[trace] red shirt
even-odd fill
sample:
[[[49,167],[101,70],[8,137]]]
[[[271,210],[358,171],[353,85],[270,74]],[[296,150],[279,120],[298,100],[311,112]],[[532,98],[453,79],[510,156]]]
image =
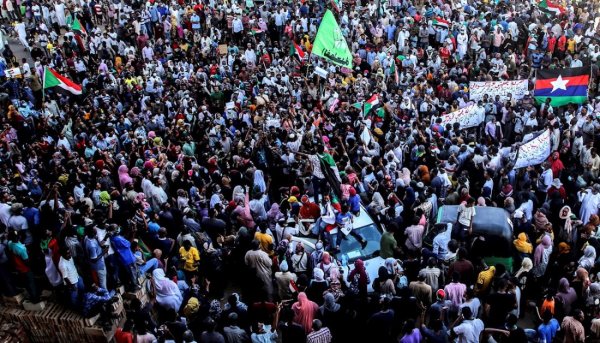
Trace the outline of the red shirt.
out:
[[[31,270],[30,269],[25,260],[24,260],[19,256],[14,253],[10,252],[9,256],[11,260],[16,271],[20,273],[27,273]]]
[[[557,41],[556,37],[552,37],[548,39],[548,44],[547,51],[550,52],[554,52],[554,50],[556,46]]]
[[[310,202],[309,203],[303,204],[300,209],[299,213],[301,218],[308,219],[310,218],[315,219],[319,217],[320,215],[320,209],[319,207],[316,203]]]
[[[447,61],[448,60],[450,56],[450,52],[448,48],[445,47],[441,47],[443,48],[440,48],[440,57],[445,61]]]
[[[565,35],[562,35],[558,40],[558,45],[557,47],[559,51],[565,51],[566,49],[566,44],[567,40]]]
[[[548,188],[547,195],[549,199],[553,193],[558,192],[560,196],[563,200],[566,200],[567,197],[566,192],[563,186],[562,186],[559,188],[558,189],[553,186],[549,189]]]
[[[133,343],[133,336],[131,332],[124,332],[122,328],[118,328],[115,333],[114,337],[116,342],[119,343]]]

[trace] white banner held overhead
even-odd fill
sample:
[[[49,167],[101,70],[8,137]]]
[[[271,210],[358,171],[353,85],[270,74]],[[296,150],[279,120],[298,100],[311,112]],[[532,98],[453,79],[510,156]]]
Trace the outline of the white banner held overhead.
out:
[[[448,124],[452,125],[457,122],[459,123],[461,129],[477,126],[483,122],[485,114],[484,111],[478,111],[477,112],[478,108],[476,104],[471,104],[458,110],[441,116],[442,120],[441,125],[445,127]]]
[[[469,85],[470,100],[474,101],[478,101],[483,99],[484,94],[488,94],[488,99],[494,100],[498,94],[503,101],[510,93],[513,98],[518,100],[523,98],[528,90],[528,80],[514,80],[512,81],[498,81],[476,82],[470,82]]]
[[[313,74],[315,74],[321,76],[322,78],[326,78],[328,74],[328,72],[327,70],[317,66],[315,66],[314,69]]]
[[[516,169],[540,164],[547,159],[551,152],[551,130],[546,130],[538,136],[530,141],[520,146],[517,153],[517,157],[514,168]]]
[[[21,71],[21,69],[17,67],[18,68],[14,68],[6,69],[5,72],[6,77],[8,77],[13,78],[18,76],[22,74]]]

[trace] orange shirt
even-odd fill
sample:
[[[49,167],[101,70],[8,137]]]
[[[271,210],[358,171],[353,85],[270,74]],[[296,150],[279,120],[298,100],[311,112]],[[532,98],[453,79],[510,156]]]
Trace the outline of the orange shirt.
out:
[[[555,303],[554,299],[548,300],[549,299],[545,299],[540,309],[540,314],[542,314],[547,310],[549,310],[553,315],[555,312]]]

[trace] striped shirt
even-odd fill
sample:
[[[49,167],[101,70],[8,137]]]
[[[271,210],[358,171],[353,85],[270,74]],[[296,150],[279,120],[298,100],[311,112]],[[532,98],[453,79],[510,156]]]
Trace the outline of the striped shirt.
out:
[[[324,179],[326,177],[325,176],[321,168],[320,158],[316,155],[308,155],[308,158],[311,164],[314,176],[320,179]]]
[[[329,329],[325,327],[317,331],[314,331],[307,335],[307,343],[330,343],[332,339],[332,336]]]

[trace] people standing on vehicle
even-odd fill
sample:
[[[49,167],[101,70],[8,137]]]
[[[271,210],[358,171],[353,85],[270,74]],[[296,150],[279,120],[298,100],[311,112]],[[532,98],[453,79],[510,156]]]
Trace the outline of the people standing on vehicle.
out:
[[[443,327],[463,308],[472,310],[453,329],[481,316],[494,340],[523,339],[522,329],[504,314],[524,315],[530,308],[502,306],[513,294],[518,305],[555,303],[556,317],[562,320],[561,306],[592,313],[599,291],[593,251],[598,251],[598,132],[600,125],[598,46],[594,36],[600,9],[586,2],[544,3],[516,1],[447,3],[411,1],[340,3],[224,1],[165,3],[93,2],[77,4],[3,1],[2,16],[13,23],[18,45],[0,32],[0,207],[0,220],[7,232],[6,261],[0,260],[3,275],[17,276],[30,301],[37,301],[41,289],[56,285],[61,252],[67,248],[87,291],[96,283],[105,291],[83,293],[92,300],[127,286],[126,291],[145,292],[154,287],[149,304],[130,330],[142,341],[182,340],[187,325],[196,341],[244,337],[256,341],[304,341],[313,331],[312,319],[299,329],[288,321],[270,326],[280,306],[285,318],[302,292],[311,301],[327,307],[330,314],[342,311],[343,329],[324,320],[309,339],[331,341],[373,340],[380,333],[386,341],[446,341]],[[238,314],[238,322],[219,312],[219,299],[237,289],[227,311]],[[175,318],[184,298],[191,317],[188,325]],[[449,208],[458,210],[445,228],[436,225]],[[479,341],[479,326],[477,336],[455,331],[460,341]],[[318,32],[333,32],[333,41],[316,38]],[[446,296],[432,304],[432,293],[443,289]],[[70,306],[70,297],[54,297],[55,301]],[[447,313],[438,309],[447,301],[453,302]],[[429,318],[426,314],[441,312],[445,318]],[[249,303],[247,316],[240,315],[243,304]],[[486,217],[490,210],[505,217]],[[584,319],[584,336],[591,331]],[[78,297],[79,308],[87,298]]]

